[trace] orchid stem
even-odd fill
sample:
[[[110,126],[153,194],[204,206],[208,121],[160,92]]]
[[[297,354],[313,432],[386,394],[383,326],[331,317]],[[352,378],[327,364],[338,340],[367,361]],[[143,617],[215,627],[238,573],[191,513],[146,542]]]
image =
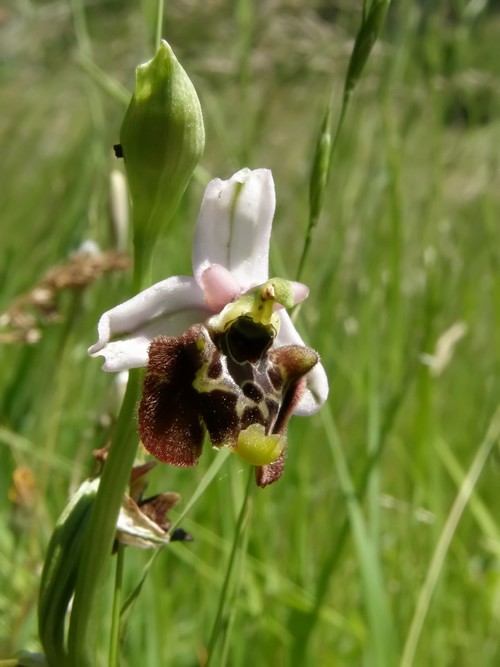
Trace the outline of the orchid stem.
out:
[[[120,628],[121,607],[123,594],[123,577],[125,553],[125,548],[123,544],[118,543],[117,552],[115,583],[112,614],[112,622],[110,638],[109,663],[109,667],[118,667]]]
[[[249,473],[244,497],[241,508],[239,513],[235,530],[233,543],[226,571],[224,582],[221,590],[218,607],[207,649],[207,659],[204,667],[209,667],[214,657],[214,653],[220,634],[225,605],[237,553],[240,546],[248,516],[248,512],[250,493],[254,479],[254,468],[249,465]]]
[[[132,289],[134,294],[139,293],[146,285],[150,283],[151,269],[153,247],[143,236],[136,234],[138,235],[134,235],[134,266],[132,284]],[[139,224],[134,224],[135,228],[139,227]]]
[[[139,382],[140,372],[136,369],[129,371],[129,381],[114,433],[109,452],[103,471],[98,491],[86,531],[76,587],[68,638],[68,667],[88,667],[93,664],[89,656],[89,648],[92,644],[89,636],[93,605],[110,557],[115,536],[117,519],[120,507],[129,479],[137,447],[137,441],[135,421],[133,417],[139,393]]]
[[[138,443],[136,424],[134,417],[139,394],[141,370],[131,368],[126,391],[114,431],[107,459],[104,467],[95,501],[85,535],[68,635],[68,667],[90,667],[93,663],[89,655],[89,647],[93,644],[89,639],[91,618],[96,595],[102,581],[111,554],[116,532],[117,518],[130,477]],[[136,236],[134,240],[134,262],[133,285],[134,293],[140,291],[145,281],[149,279],[152,247],[144,239]],[[117,611],[113,607],[113,620],[110,653],[114,644],[118,652],[118,639],[113,636],[119,626],[119,621],[114,618],[115,611],[119,616],[120,604],[116,601]],[[117,563],[117,577],[123,564]],[[114,659],[118,660],[117,653]]]

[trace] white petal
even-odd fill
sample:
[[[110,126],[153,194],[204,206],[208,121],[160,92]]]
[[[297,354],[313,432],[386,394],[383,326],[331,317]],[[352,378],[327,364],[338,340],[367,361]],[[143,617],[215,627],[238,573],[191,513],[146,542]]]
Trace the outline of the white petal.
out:
[[[157,524],[143,513],[137,505],[135,501],[126,494],[123,499],[119,514],[117,521],[117,537],[118,541],[124,544],[146,549],[149,548],[157,548],[170,541],[170,535]]]
[[[268,277],[269,242],[275,207],[275,195],[273,178],[270,170],[264,169],[250,170],[246,168],[238,172],[226,181],[215,179],[210,182],[206,189],[197,223],[193,248],[193,272],[199,283],[202,273],[213,264],[218,264],[228,269],[236,280],[242,292],[266,281]]]
[[[98,326],[99,340],[87,350],[91,356],[105,355],[106,361],[104,369],[114,371],[143,366],[147,360],[147,348],[152,337],[159,335],[177,335],[184,330],[178,331],[179,324],[188,326],[198,320],[192,318],[199,317],[199,311],[203,311],[202,320],[210,314],[206,306],[202,290],[192,277],[175,276],[158,283],[141,292],[129,300],[104,313],[100,319]],[[119,335],[121,340],[113,341]]]
[[[203,295],[197,283],[190,277],[174,276],[151,286],[130,299],[108,311],[101,316],[98,325],[99,341],[88,350],[90,355],[96,353],[116,335],[133,332],[146,323],[162,315],[193,307],[199,307],[204,305]]]
[[[295,410],[294,414],[305,416],[311,415],[317,412],[326,400],[329,392],[328,381],[324,367],[318,362],[309,373],[306,374],[306,389]],[[280,310],[279,315],[281,324],[279,333],[276,340],[276,345],[280,346],[293,344],[300,345],[305,345],[302,339],[295,328],[288,314],[285,310]]]
[[[135,368],[146,367],[148,360],[148,351],[151,341],[156,337],[161,335],[174,336],[179,336],[192,325],[198,322],[202,322],[210,315],[209,311],[202,309],[186,309],[179,312],[159,317],[151,321],[131,334],[123,336],[118,340],[108,342],[97,350],[93,350],[99,343],[89,349],[89,354],[94,357],[102,356],[106,359],[102,367],[103,371],[116,372]]]

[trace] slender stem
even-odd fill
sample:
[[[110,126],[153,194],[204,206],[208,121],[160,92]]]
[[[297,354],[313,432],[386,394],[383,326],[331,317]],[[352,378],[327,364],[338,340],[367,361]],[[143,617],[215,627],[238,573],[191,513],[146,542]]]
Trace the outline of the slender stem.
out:
[[[315,588],[314,605],[312,609],[305,618],[300,631],[295,637],[294,644],[292,665],[296,666],[304,664],[304,656],[307,652],[310,638],[319,616],[327,594],[329,590],[329,583],[335,572],[348,540],[351,528],[349,515],[345,515],[341,526],[336,538],[331,542],[336,545],[322,565]],[[356,489],[356,496],[361,502],[365,496],[372,471],[384,452],[388,436],[397,417],[412,384],[416,371],[413,363],[408,369],[400,390],[396,392],[392,400],[390,401],[380,428],[377,451],[369,457],[365,465]]]
[[[163,23],[164,11],[164,0],[158,0],[157,11],[156,26],[156,30],[155,41],[156,49],[157,51],[160,47],[162,36]]]
[[[369,337],[369,359],[368,366],[369,400],[368,404],[367,447],[368,458],[376,456],[380,446],[380,399],[378,357],[377,352],[379,348],[377,342],[378,338],[376,332],[372,331]],[[376,551],[379,547],[380,525],[380,474],[379,467],[374,465],[371,470],[367,485],[368,489],[368,513],[371,536]],[[371,320],[376,322],[376,317]]]
[[[123,594],[123,576],[125,552],[125,546],[119,542],[117,552],[115,583],[112,614],[112,623],[110,636],[109,667],[118,667],[120,628],[121,605]]]
[[[135,421],[133,417],[139,393],[139,370],[131,370],[123,403],[117,422],[107,460],[104,468],[95,502],[86,532],[76,587],[68,638],[68,666],[73,667],[87,667],[93,663],[89,658],[89,648],[92,644],[89,637],[93,605],[109,560],[115,535],[117,518],[124,493],[128,483],[137,447],[137,439]]]
[[[252,466],[249,466],[249,473],[244,497],[241,508],[239,513],[235,530],[233,543],[219,600],[218,607],[208,645],[207,652],[208,655],[205,667],[209,667],[212,661],[220,632],[224,609],[237,552],[240,545],[244,527],[246,522],[251,489],[253,484],[254,476],[254,470]]]
[[[489,457],[500,437],[500,405],[496,410],[489,425],[485,438],[478,449],[467,474],[463,481],[451,508],[431,560],[424,583],[421,589],[406,640],[401,660],[400,667],[412,667],[421,633],[434,591],[453,537],[455,533],[459,522],[465,510],[479,478]]]
[[[70,4],[72,13],[74,29],[78,45],[79,52],[84,55],[90,58],[92,54],[92,47],[88,31],[87,21],[84,4],[83,4],[82,0],[71,0]]]
[[[318,210],[314,212],[310,210],[309,222],[303,247],[299,262],[296,279],[300,280],[304,269],[306,260],[310,250],[313,234],[318,222],[322,207],[322,205]],[[330,154],[328,158],[327,174],[329,173],[333,155],[335,151],[347,111],[349,99],[348,95],[344,94],[342,105],[334,136],[331,147]],[[324,185],[327,186],[327,180]]]

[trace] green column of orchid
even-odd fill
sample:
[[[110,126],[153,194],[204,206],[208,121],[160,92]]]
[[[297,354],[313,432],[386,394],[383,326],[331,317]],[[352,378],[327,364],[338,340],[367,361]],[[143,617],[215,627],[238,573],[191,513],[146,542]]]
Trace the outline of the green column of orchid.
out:
[[[138,291],[146,285],[152,251],[159,235],[164,233],[204,149],[204,128],[200,104],[193,85],[166,42],[162,41],[156,57],[136,69],[136,88],[122,124],[120,137],[132,202],[134,243],[134,291]],[[140,371],[134,370],[130,372],[127,389],[86,532],[82,550],[68,637],[68,664],[74,667],[89,667],[93,664],[88,650],[93,644],[89,635],[90,620],[96,595],[111,553],[119,510],[136,453],[138,439],[136,429],[135,411],[140,389]]]

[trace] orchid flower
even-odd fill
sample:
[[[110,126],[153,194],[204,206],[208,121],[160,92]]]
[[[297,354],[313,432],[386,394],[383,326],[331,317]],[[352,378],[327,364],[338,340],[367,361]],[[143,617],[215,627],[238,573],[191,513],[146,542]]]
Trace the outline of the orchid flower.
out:
[[[207,185],[198,218],[192,255],[193,277],[175,276],[159,282],[102,315],[98,326],[99,340],[88,350],[91,356],[105,356],[104,370],[114,372],[146,366],[147,371],[139,413],[139,433],[146,448],[158,458],[175,465],[193,465],[197,462],[206,428],[214,447],[229,444],[243,458],[257,466],[257,481],[262,487],[276,480],[282,473],[286,445],[284,433],[290,414],[311,415],[318,410],[328,396],[328,381],[317,354],[305,346],[285,309],[303,300],[309,292],[304,284],[268,277],[269,245],[275,206],[274,182],[270,171],[242,169],[226,182],[216,178]]]

